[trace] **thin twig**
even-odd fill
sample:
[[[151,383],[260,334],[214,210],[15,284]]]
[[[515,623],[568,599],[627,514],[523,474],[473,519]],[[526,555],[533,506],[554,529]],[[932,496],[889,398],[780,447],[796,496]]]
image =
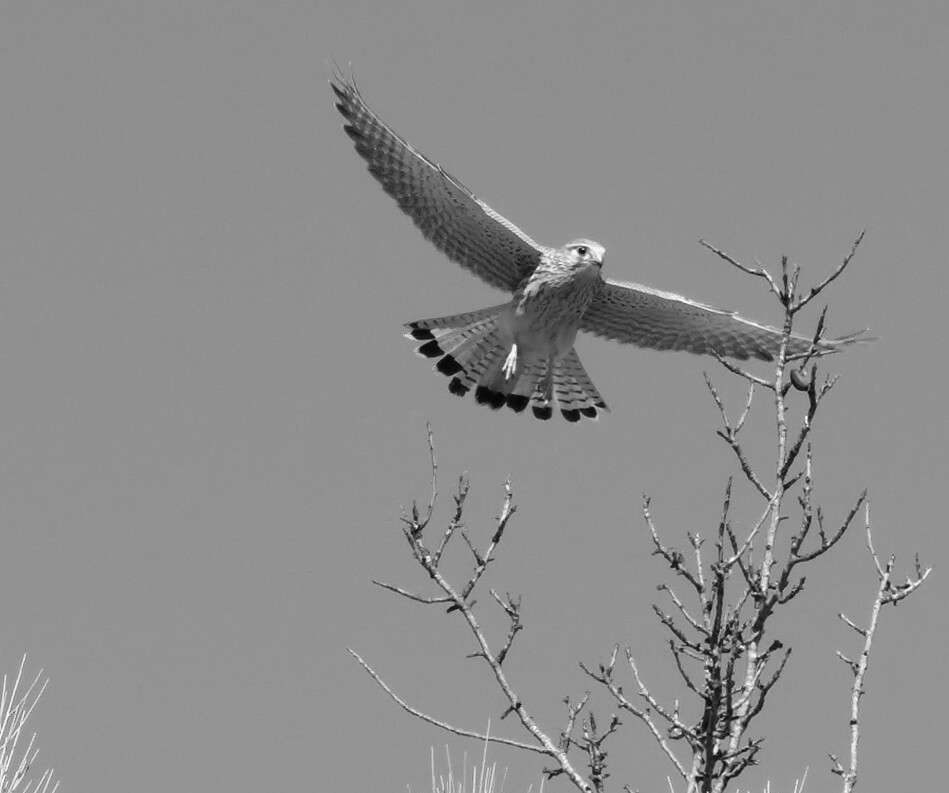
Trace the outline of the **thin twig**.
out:
[[[488,741],[546,755],[549,754],[543,746],[534,745],[456,727],[427,714],[410,705],[395,693],[355,650],[347,648],[350,653],[372,678],[386,693],[395,702],[405,711],[422,720],[453,734],[465,737],[469,737],[484,741]]]
[[[382,588],[400,595],[416,602],[427,604],[442,604],[447,602],[451,602],[451,598],[443,596],[437,596],[427,597],[418,595],[395,585],[372,578],[372,583]]]
[[[699,243],[714,253],[722,259],[746,274],[764,279],[768,282],[770,290],[777,296],[780,296],[780,291],[770,274],[763,267],[753,268],[749,268],[743,265],[726,253],[707,242],[703,239],[699,239]]]
[[[802,308],[823,291],[827,286],[838,278],[843,273],[854,257],[858,248],[866,233],[864,229],[859,234],[854,242],[850,251],[840,264],[830,275],[817,285],[811,289],[808,295],[799,300],[795,310]]]

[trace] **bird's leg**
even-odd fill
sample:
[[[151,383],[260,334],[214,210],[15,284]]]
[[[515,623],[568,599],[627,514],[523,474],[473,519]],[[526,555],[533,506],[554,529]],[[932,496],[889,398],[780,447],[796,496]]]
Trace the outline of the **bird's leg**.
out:
[[[502,370],[506,380],[510,380],[515,374],[517,363],[517,343],[513,343],[510,351],[503,365]]]

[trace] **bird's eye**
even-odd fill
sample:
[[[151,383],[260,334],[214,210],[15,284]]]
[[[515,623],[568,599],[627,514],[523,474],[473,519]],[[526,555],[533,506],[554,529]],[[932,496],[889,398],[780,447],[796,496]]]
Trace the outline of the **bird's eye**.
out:
[[[589,247],[581,245],[576,247],[577,254],[581,257],[586,257],[589,252]]]

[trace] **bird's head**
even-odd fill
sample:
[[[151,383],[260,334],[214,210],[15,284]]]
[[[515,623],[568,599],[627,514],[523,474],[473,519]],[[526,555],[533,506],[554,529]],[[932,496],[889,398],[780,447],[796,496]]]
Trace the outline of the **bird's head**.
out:
[[[564,248],[570,259],[577,268],[591,267],[598,272],[603,264],[605,256],[605,247],[589,239],[581,238],[570,242]]]

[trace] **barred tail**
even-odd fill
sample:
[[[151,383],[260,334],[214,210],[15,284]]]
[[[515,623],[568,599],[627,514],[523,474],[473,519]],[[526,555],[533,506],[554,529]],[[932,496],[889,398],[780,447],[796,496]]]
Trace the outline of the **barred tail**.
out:
[[[575,422],[582,416],[593,419],[597,419],[599,411],[609,412],[609,409],[588,375],[579,359],[575,349],[571,348],[567,354],[554,363],[552,378],[553,386],[553,395],[562,414],[568,421]],[[536,403],[534,409],[535,415],[539,412]]]
[[[454,394],[462,397],[474,386],[479,385],[488,370],[503,357],[505,351],[498,325],[498,319],[503,306],[497,306],[469,313],[416,321],[405,325],[410,329],[405,337],[425,342],[416,348],[417,353],[428,358],[439,358],[434,369],[451,378],[448,389]],[[488,400],[492,407],[499,408],[505,403],[502,397],[497,403]]]
[[[540,419],[550,419],[554,404],[568,421],[575,422],[584,417],[595,419],[599,411],[608,409],[580,362],[575,349],[549,366],[546,358],[517,350],[513,373],[505,372],[505,362],[511,353],[512,343],[509,332],[505,332],[501,321],[507,304],[464,314],[421,320],[407,324],[407,337],[422,342],[415,351],[425,357],[438,359],[434,369],[451,378],[448,389],[455,395],[464,396],[474,387],[476,401],[496,409],[506,406],[519,413],[531,405],[533,414]]]

